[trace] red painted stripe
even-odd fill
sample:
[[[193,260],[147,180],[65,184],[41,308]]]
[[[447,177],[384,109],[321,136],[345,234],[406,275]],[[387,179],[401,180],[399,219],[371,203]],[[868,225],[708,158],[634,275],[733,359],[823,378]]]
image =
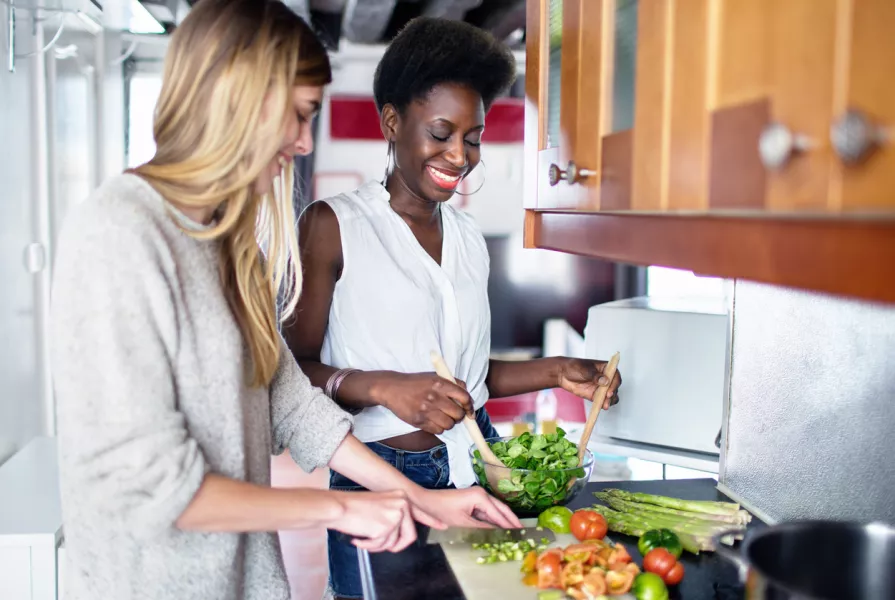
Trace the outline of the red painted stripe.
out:
[[[347,96],[333,96],[330,101],[330,137],[334,140],[363,140],[382,141],[383,137],[380,128],[378,114],[373,97]],[[486,117],[486,129],[483,139],[491,143],[519,143],[523,141],[524,133],[524,103],[521,99],[507,98],[496,101]]]
[[[486,405],[489,414],[494,422],[512,422],[529,412],[536,412],[536,401],[538,393],[534,392],[505,398],[490,398]],[[587,419],[583,400],[560,388],[554,388],[553,392],[557,400],[557,420],[575,423],[584,423]]]

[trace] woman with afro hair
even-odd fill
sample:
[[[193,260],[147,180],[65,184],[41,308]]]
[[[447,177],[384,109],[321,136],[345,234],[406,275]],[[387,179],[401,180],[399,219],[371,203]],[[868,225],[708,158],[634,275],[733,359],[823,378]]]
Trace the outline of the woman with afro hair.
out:
[[[468,487],[476,482],[467,452],[473,442],[463,426],[456,427],[466,414],[473,415],[486,438],[498,436],[484,407],[489,396],[504,397],[558,386],[589,399],[598,385],[610,383],[602,377],[603,362],[565,358],[550,358],[521,362],[490,360],[490,313],[487,290],[490,261],[483,236],[472,218],[447,204],[459,185],[481,162],[485,115],[493,103],[515,80],[516,62],[510,50],[487,33],[463,22],[421,17],[408,24],[389,45],[375,72],[374,94],[388,151],[388,164],[383,182],[371,181],[358,189],[311,204],[299,221],[299,242],[305,282],[295,319],[284,328],[287,342],[306,375],[355,417],[354,435],[411,479],[426,488]],[[330,582],[337,598],[362,598],[356,550],[346,535],[329,531]],[[430,351],[440,352],[457,380],[456,386],[432,374]],[[330,478],[330,489],[350,491],[363,488],[335,471]],[[620,378],[616,378],[604,408],[615,403]]]

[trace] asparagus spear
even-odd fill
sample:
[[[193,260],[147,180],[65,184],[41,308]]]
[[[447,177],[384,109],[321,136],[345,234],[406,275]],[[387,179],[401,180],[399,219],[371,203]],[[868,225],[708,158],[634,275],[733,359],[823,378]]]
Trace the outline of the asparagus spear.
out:
[[[610,530],[625,534],[638,536],[649,530],[664,528],[674,531],[679,537],[685,549],[696,554],[701,550],[713,550],[712,538],[719,533],[730,529],[734,525],[729,523],[677,518],[669,515],[654,515],[646,516],[629,512],[618,511],[602,506],[596,505],[592,508],[606,518]],[[734,539],[742,539],[742,534],[726,537],[722,542],[729,544]]]
[[[596,504],[593,509],[603,515],[610,530],[615,532],[637,537],[652,529],[660,528],[666,525],[658,526],[639,517],[625,514]],[[674,530],[678,536],[684,549],[694,554],[704,550],[712,550],[711,535],[696,535],[668,527]]]
[[[735,515],[740,509],[739,504],[724,502],[702,501],[694,501],[643,493],[631,492],[615,489],[607,489],[605,493],[623,500],[648,504],[690,512],[718,515]]]
[[[599,499],[615,509],[624,512],[635,512],[647,517],[646,513],[685,518],[697,518],[707,521],[727,523],[735,525],[744,525],[751,521],[751,515],[746,511],[740,510],[735,513],[726,515],[720,515],[704,513],[696,513],[649,504],[628,501],[607,492],[597,492],[593,494]]]

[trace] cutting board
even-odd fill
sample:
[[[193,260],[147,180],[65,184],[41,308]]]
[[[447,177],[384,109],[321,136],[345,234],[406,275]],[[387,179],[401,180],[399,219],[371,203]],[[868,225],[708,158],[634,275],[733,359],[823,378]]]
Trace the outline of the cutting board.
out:
[[[466,546],[456,545],[444,545],[442,547],[448,562],[461,588],[466,600],[500,600],[504,599],[523,600],[536,600],[539,589],[526,586],[522,583],[521,562],[513,561],[488,565],[478,565],[475,559],[483,554]],[[556,541],[549,547],[565,547],[578,541],[570,534],[556,534]],[[524,519],[522,524],[527,527],[534,527],[537,519]],[[634,600],[634,596],[628,595],[611,597],[621,600]]]

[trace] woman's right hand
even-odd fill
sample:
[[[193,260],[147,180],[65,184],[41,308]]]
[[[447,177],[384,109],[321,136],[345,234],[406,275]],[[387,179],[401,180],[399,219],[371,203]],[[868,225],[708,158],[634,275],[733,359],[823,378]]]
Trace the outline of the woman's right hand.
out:
[[[371,390],[371,394],[378,404],[387,408],[403,421],[423,431],[436,435],[450,429],[462,420],[466,414],[474,415],[472,398],[466,390],[464,382],[458,381],[456,385],[433,373],[405,374],[390,372],[380,375]]]
[[[417,536],[412,513],[412,505],[404,491],[370,492],[334,492],[343,510],[342,515],[327,527],[357,538],[351,542],[357,547],[372,552],[399,552],[414,542]]]

